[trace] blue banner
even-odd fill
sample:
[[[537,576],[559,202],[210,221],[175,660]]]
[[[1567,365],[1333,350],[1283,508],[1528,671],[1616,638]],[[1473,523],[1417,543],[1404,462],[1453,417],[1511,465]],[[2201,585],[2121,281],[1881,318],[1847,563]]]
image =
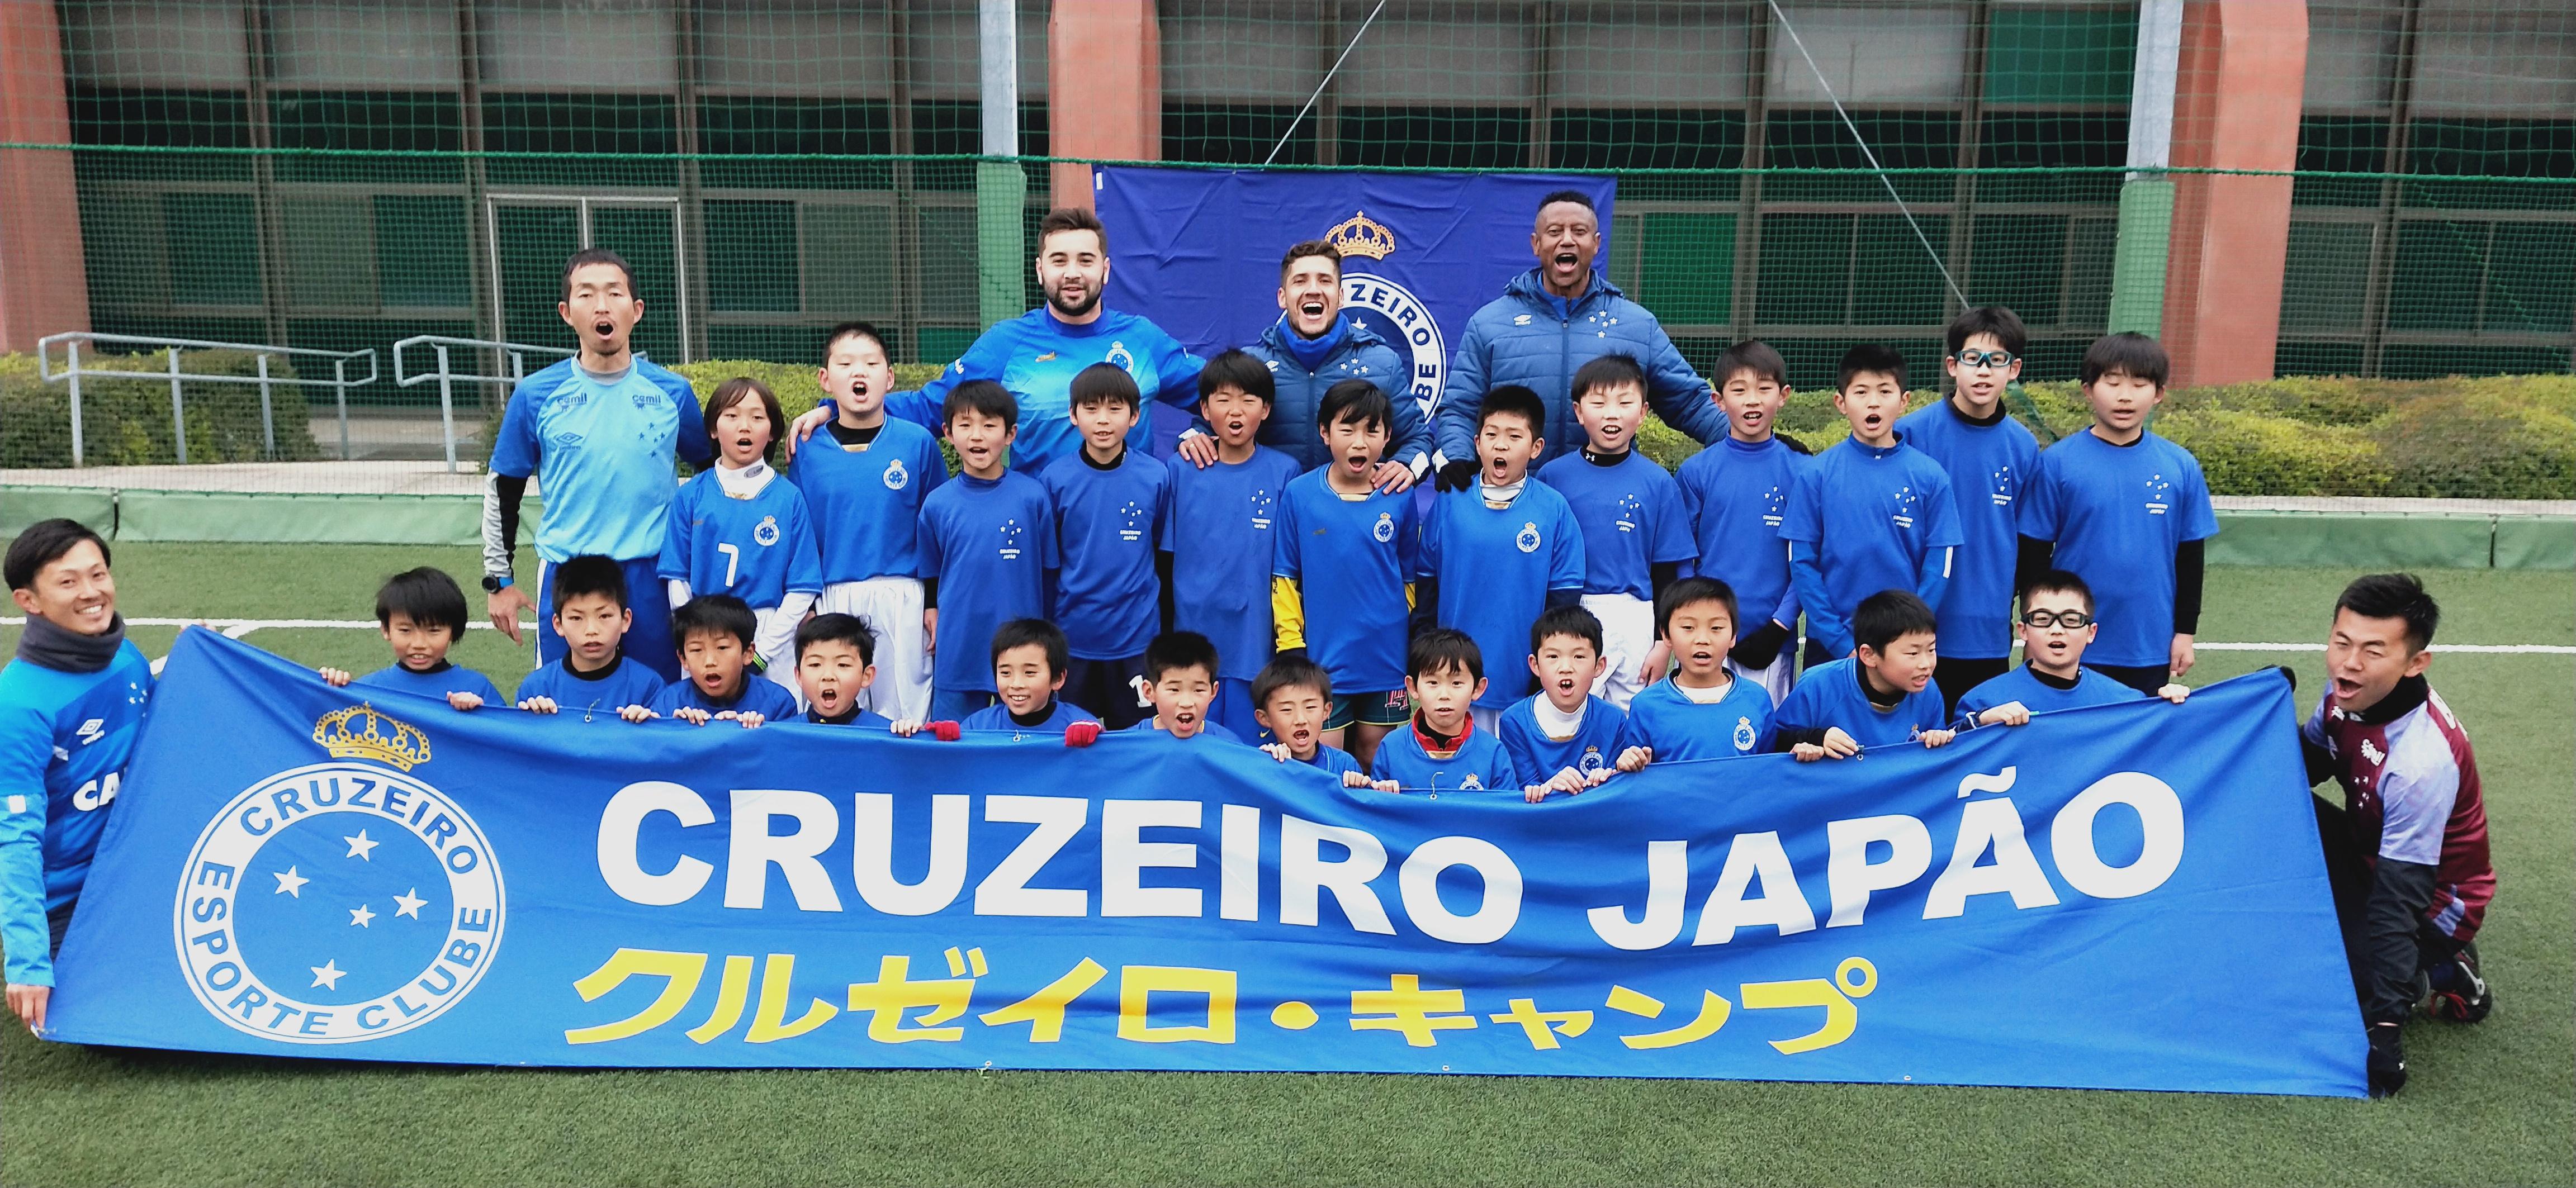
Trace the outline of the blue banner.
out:
[[[2306,802],[2286,682],[2269,672],[2201,689],[2186,706],[2145,702],[2041,716],[2027,726],[1802,766],[1781,755],[1653,767],[1575,798],[1364,793],[1241,746],[1123,733],[1071,750],[1056,736],[975,735],[951,744],[796,723],[743,728],[459,711],[397,693],[362,701],[250,646],[194,629],[180,636],[59,963],[52,1038],[105,1044],[355,1059],[533,1065],[1325,1070],[1913,1082],[2361,1095],[2363,1042]]]
[[[1275,297],[1282,254],[1301,240],[1328,239],[1343,251],[1344,315],[1376,331],[1412,366],[1411,394],[1428,407],[1438,396],[1460,334],[1473,312],[1501,295],[1507,281],[1537,264],[1529,241],[1540,200],[1548,193],[1572,188],[1593,198],[1604,239],[1595,268],[1606,268],[1616,179],[1603,176],[1280,172],[1104,167],[1096,171],[1096,209],[1108,232],[1112,265],[1105,295],[1109,307],[1146,316],[1191,349],[1206,353],[1251,343],[1280,316]]]

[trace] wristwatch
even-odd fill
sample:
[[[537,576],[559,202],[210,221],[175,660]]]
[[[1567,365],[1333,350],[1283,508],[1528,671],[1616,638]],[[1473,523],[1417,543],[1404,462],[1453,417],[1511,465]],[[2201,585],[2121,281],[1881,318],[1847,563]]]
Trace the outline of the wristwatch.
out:
[[[486,574],[481,580],[481,586],[488,593],[495,593],[512,585],[513,581],[511,577]]]

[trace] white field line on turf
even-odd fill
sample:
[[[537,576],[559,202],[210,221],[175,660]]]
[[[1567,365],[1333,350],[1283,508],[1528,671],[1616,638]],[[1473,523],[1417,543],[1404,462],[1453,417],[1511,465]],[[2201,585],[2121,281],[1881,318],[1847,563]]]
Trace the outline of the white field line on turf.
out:
[[[254,631],[269,629],[380,629],[374,620],[270,619],[200,618],[127,618],[131,626],[172,627],[200,624],[215,627],[236,640]],[[2434,644],[2433,651],[2469,654],[2551,655],[2576,655],[2576,646],[2523,644],[2493,645]],[[2196,650],[2227,652],[2273,652],[2292,653],[2323,652],[2323,643],[2245,642],[2203,642],[2195,643]],[[0,626],[23,626],[24,617],[0,617]],[[469,622],[469,629],[493,629],[488,621]],[[523,628],[534,627],[534,620],[521,620]]]

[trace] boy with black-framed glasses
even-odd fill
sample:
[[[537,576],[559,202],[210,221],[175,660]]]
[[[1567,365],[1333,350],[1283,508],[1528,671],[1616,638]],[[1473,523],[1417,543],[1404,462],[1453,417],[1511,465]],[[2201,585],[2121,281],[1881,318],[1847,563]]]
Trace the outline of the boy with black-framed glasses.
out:
[[[1993,724],[2022,725],[2034,713],[2124,702],[2148,696],[2112,678],[2082,666],[2082,655],[2099,630],[2091,588],[2075,573],[2051,570],[2034,579],[2021,593],[2023,612],[2020,622],[2026,665],[1982,683],[1962,696],[1956,710],[1960,730]],[[2191,689],[2178,683],[2168,683],[2155,694],[2178,705],[2187,699]]]
[[[1950,398],[1903,417],[1896,426],[1903,441],[1936,461],[1949,477],[1962,541],[1955,553],[1947,592],[1936,606],[1941,650],[1935,676],[1948,708],[1955,713],[1965,693],[2006,673],[2011,663],[2013,585],[2018,551],[2018,502],[2022,487],[2036,471],[2040,449],[2032,432],[2011,417],[2002,402],[2008,385],[2019,376],[2028,339],[2022,322],[2008,307],[1988,306],[1963,311],[1947,328],[1944,369],[1954,382]]]

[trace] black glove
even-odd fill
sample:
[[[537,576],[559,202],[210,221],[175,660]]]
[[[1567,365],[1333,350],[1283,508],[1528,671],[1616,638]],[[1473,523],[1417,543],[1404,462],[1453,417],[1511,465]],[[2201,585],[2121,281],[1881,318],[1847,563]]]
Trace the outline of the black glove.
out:
[[[1729,654],[1729,658],[1747,670],[1759,670],[1769,667],[1792,638],[1791,630],[1773,621],[1766,621],[1760,628],[1742,638]]]
[[[1309,659],[1306,647],[1297,647],[1278,651],[1274,654],[1274,660],[1281,660],[1290,659],[1305,660]]]
[[[2394,1096],[2402,1089],[2408,1078],[2399,1037],[2400,1027],[2397,1023],[2378,1023],[2368,1026],[2368,1050],[2366,1060],[2366,1071],[2369,1095],[2374,1098]]]
[[[1450,461],[1437,471],[1436,489],[1443,492],[1467,489],[1472,486],[1479,469],[1479,463],[1470,459]]]
[[[2287,665],[2271,666],[2281,673],[2290,684],[2291,689],[2295,694],[2297,687],[2297,675],[2294,669]]]

